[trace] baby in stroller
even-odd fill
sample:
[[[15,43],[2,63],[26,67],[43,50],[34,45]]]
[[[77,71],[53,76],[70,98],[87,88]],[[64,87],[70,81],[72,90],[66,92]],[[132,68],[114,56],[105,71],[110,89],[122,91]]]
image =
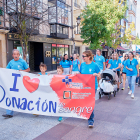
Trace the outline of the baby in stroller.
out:
[[[100,84],[99,99],[101,98],[101,95],[105,94],[103,95],[108,95],[108,99],[110,99],[111,94],[114,94],[114,98],[116,95],[116,90],[115,90],[117,82],[116,84],[117,80],[118,82],[118,77],[115,71],[114,71],[110,69],[108,69],[104,70],[101,74],[101,79],[99,83]]]

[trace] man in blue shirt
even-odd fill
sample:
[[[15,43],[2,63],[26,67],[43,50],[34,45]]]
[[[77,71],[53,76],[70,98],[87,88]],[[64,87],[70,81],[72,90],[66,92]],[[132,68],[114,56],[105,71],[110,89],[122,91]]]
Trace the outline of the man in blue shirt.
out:
[[[15,49],[14,49],[12,52],[13,59],[9,62],[6,68],[8,69],[12,69],[21,71],[28,72],[30,71],[30,69],[28,65],[25,60],[24,60],[18,57],[20,57],[20,53],[19,50]],[[6,110],[6,114],[1,116],[4,116],[2,117],[8,118],[12,118],[13,116],[13,111],[9,110]]]
[[[101,55],[101,51],[102,50],[98,49],[96,51],[96,56],[94,58],[95,63],[97,64],[100,70],[101,73],[104,69],[105,71],[106,66],[105,65],[105,58]],[[99,84],[99,80],[102,78],[98,77],[97,79],[98,81],[98,86]],[[99,88],[98,87],[98,89],[99,89]]]

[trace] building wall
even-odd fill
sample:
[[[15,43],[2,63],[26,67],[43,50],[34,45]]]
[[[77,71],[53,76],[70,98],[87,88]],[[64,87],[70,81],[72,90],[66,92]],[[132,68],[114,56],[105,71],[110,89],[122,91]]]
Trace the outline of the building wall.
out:
[[[0,32],[0,67],[1,67],[5,68],[7,64],[6,53],[6,45],[5,34],[1,34]]]
[[[77,20],[78,16],[81,16],[79,15],[83,12],[82,11],[89,2],[89,0],[73,0],[73,24],[75,27],[73,31],[74,37],[75,47],[80,47],[80,53],[79,51],[81,60],[82,58],[82,54],[86,49],[86,48],[90,46],[87,45],[82,43],[83,41],[82,37],[81,39],[80,30],[80,24],[77,28],[76,24],[77,26]],[[75,52],[77,53],[76,50]],[[78,31],[77,29],[78,27]],[[73,52],[74,54],[74,51]]]

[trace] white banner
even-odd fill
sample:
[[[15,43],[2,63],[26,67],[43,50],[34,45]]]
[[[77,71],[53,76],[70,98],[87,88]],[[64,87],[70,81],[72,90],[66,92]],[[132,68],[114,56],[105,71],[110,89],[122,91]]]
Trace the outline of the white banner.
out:
[[[26,113],[45,115],[53,116],[57,116],[74,117],[88,119],[94,108],[95,102],[95,79],[96,78],[91,75],[86,75],[86,81],[85,79],[85,75],[77,74],[79,75],[72,75],[66,76],[62,75],[49,75],[51,76],[46,75],[42,75],[40,76],[33,74],[20,71],[6,69],[4,68],[0,68],[0,107],[11,110]]]

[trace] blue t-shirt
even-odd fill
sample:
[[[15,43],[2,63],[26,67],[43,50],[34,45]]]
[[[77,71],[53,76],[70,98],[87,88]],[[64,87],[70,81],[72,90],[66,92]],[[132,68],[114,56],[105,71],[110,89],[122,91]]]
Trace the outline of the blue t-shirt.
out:
[[[80,64],[79,60],[75,59],[77,60],[73,60],[72,63],[72,68],[73,66],[72,71],[79,71],[78,65]]]
[[[127,59],[126,61],[125,59],[122,63],[123,67],[123,71],[121,71],[127,73],[126,64]]]
[[[105,58],[101,55],[100,56],[96,55],[94,58],[95,63],[97,64],[100,70],[103,70],[103,62],[105,62]]]
[[[41,71],[40,73],[37,74],[42,75]],[[47,75],[47,73],[44,74]]]
[[[97,75],[100,71],[100,70],[98,66],[95,62],[90,63],[92,64],[86,64],[85,62],[81,64],[80,69],[80,73],[83,74],[92,74],[97,73]],[[95,89],[99,88],[98,87],[97,77],[95,77]]]
[[[111,63],[111,68],[109,69],[114,69],[118,67],[119,65],[120,63],[121,65],[121,60],[119,58],[117,62],[117,60],[110,59],[109,62],[110,65]],[[120,71],[120,67],[119,69],[116,70],[119,71]]]
[[[24,60],[20,58],[18,61],[16,61],[13,59],[9,62],[6,68],[8,69],[21,70],[25,70],[29,68],[29,67],[25,60]]]
[[[70,61],[66,60],[65,59],[64,63],[62,59],[60,62],[60,65],[64,68],[70,68],[70,67],[72,64],[73,63],[69,60]]]
[[[137,76],[137,70],[136,66],[138,65],[138,61],[137,60],[133,58],[133,60],[131,62],[130,59],[127,60],[125,66],[126,67],[127,66],[129,68],[134,70],[132,71],[131,71],[127,69],[127,76]]]

